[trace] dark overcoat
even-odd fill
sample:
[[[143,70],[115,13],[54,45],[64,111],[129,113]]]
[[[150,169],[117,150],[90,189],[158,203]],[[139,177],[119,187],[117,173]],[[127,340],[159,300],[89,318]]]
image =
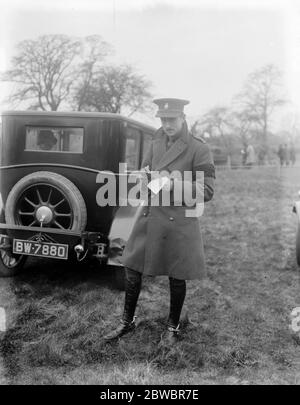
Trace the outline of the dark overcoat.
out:
[[[153,276],[164,275],[182,280],[195,279],[202,279],[205,275],[205,265],[204,250],[201,229],[201,217],[185,217],[187,206],[153,206],[149,205],[143,207],[124,250],[122,258],[122,262],[125,266],[144,274]],[[168,150],[167,147],[167,135],[163,132],[162,128],[158,130],[141,166],[149,166],[152,171],[166,171],[171,172],[175,170],[182,172],[187,171],[204,171],[204,202],[212,199],[215,174],[212,156],[208,146],[203,140],[193,137],[188,130],[185,122],[180,136]],[[195,180],[190,187],[195,187]]]

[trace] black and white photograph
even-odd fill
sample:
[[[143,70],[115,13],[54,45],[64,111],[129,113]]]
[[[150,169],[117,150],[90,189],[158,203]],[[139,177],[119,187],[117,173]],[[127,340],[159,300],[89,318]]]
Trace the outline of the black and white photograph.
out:
[[[94,399],[133,401],[148,399],[200,400],[202,385],[300,385],[300,4],[295,0],[51,0],[0,0],[0,386],[93,386]]]

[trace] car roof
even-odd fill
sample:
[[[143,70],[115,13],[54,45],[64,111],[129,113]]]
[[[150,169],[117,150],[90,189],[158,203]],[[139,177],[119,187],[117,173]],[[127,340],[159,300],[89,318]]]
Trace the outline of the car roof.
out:
[[[143,128],[151,132],[158,130],[156,128],[151,126],[127,117],[115,113],[93,112],[86,112],[78,111],[74,112],[66,111],[42,111],[28,110],[24,111],[18,110],[9,110],[5,111],[2,111],[2,117],[5,116],[49,116],[81,118],[98,118],[115,119],[125,121]]]

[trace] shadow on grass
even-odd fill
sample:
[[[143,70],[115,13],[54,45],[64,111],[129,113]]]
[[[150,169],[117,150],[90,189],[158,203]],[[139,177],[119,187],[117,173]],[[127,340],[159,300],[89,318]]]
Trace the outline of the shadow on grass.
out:
[[[105,266],[101,266],[96,260],[82,263],[63,262],[53,259],[46,260],[30,259],[24,271],[15,278],[15,285],[17,295],[32,293],[43,295],[49,290],[52,290],[55,286],[59,287],[70,288],[78,286],[87,281],[112,288],[114,288],[111,273]]]

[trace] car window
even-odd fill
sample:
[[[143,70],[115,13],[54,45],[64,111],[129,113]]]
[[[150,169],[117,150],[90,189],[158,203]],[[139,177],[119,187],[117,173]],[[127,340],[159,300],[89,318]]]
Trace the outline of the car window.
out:
[[[144,133],[143,140],[142,157],[142,161],[144,157],[150,147],[152,140],[152,136],[150,134]]]
[[[84,132],[83,128],[57,127],[38,127],[26,126],[26,132],[25,151],[35,151],[58,152],[83,153],[83,138]]]
[[[139,163],[139,154],[140,142],[141,134],[139,130],[135,128],[128,125],[125,132],[126,136],[125,160],[127,164],[127,170],[134,170],[138,169]]]

